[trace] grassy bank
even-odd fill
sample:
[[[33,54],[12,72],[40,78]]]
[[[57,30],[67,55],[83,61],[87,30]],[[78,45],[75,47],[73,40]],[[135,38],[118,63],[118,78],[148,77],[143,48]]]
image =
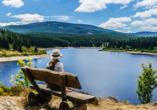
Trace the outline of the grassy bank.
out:
[[[126,49],[112,48],[104,48],[98,51],[107,51],[120,52],[133,53],[138,53],[141,54],[139,53],[143,54],[141,53],[146,54],[157,54],[157,50],[153,50],[143,49]]]
[[[13,45],[10,45],[10,49],[8,49],[0,48],[0,57],[7,57],[18,56],[22,56],[35,55],[39,55],[48,53],[44,50],[39,50],[38,48],[35,52],[35,47],[32,46],[28,48],[24,46],[23,45],[21,50],[23,51],[18,51],[13,49],[12,46]]]

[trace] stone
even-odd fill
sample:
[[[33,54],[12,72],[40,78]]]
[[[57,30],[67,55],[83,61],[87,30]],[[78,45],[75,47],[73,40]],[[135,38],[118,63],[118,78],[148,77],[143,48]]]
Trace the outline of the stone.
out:
[[[15,102],[6,100],[5,101],[0,103],[0,110],[25,110],[17,106]]]

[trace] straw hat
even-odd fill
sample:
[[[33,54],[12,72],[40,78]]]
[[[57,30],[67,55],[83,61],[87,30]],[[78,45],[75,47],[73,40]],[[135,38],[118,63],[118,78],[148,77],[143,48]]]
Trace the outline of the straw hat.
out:
[[[61,58],[62,56],[62,55],[58,49],[54,49],[50,55],[51,55],[51,59],[57,60]]]

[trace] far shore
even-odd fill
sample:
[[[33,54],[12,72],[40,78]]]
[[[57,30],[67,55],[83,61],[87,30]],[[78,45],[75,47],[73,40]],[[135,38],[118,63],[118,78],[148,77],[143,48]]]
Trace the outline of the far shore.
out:
[[[41,58],[50,57],[50,55],[48,54],[44,54],[40,55],[36,55],[24,56],[20,56],[6,57],[0,57],[0,62],[4,62],[17,61],[21,59],[26,60],[29,58],[32,59],[36,59]]]
[[[138,52],[132,51],[128,51],[116,50],[98,50],[101,51],[106,51],[115,52],[128,53],[133,54],[146,55],[153,55],[157,56],[157,53],[144,52]]]
[[[64,49],[75,48],[88,49],[94,49],[99,48],[97,49],[102,49],[102,47],[60,47],[48,48],[38,47],[39,50],[46,50],[59,49]]]

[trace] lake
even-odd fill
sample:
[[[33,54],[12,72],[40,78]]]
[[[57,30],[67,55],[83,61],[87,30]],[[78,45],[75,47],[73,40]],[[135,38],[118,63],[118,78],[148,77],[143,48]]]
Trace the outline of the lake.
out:
[[[100,49],[60,49],[60,50],[63,55],[63,56],[60,61],[63,62],[65,71],[66,72],[72,73],[78,76],[80,82],[83,89],[80,91],[83,91],[96,96],[97,97],[105,97],[112,96],[119,100],[119,101],[123,102],[123,99],[129,100],[129,103],[134,104],[140,104],[140,103],[137,99],[137,95],[135,91],[137,87],[137,76],[142,73],[141,63],[147,64],[147,61],[153,62],[153,69],[157,69],[157,56],[145,55],[132,54],[124,53],[113,52],[101,51],[97,51]],[[11,86],[10,82],[9,82],[11,78],[11,75],[16,75],[18,72],[19,66],[17,66],[17,61],[12,61],[14,62],[8,62],[0,63],[0,70],[2,70],[2,72],[0,72],[0,82],[3,82],[4,85]],[[37,65],[37,68],[45,68],[45,66],[50,59],[48,56],[47,58],[43,58],[37,59],[32,60],[33,65]],[[156,101],[157,97],[157,94],[154,94],[152,101]],[[47,53],[51,54],[52,50],[49,50],[48,49]],[[157,93],[157,89],[155,89],[153,93]]]

